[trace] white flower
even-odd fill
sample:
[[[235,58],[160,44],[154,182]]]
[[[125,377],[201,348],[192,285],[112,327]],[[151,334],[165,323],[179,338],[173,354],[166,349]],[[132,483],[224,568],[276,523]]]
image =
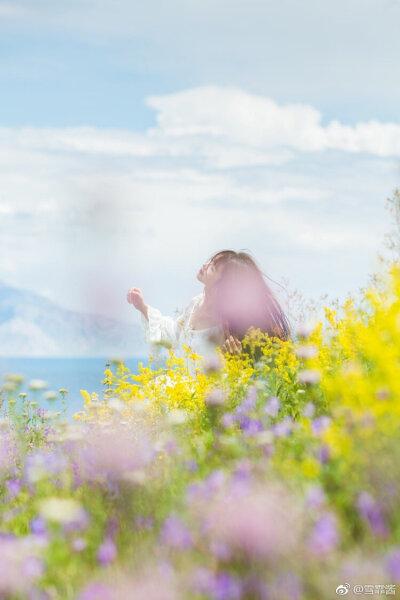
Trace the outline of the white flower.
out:
[[[54,418],[60,414],[61,413],[50,412],[52,411],[47,411],[42,414],[42,419],[45,420],[50,420]]]
[[[309,359],[313,358],[317,356],[319,351],[317,346],[313,344],[301,344],[296,347],[295,352],[296,356],[299,358],[305,359]]]
[[[207,374],[215,372],[221,370],[223,365],[222,366],[222,361],[219,355],[215,353],[215,354],[206,361],[204,365],[204,369]]]
[[[79,440],[83,438],[84,436],[84,431],[82,427],[80,426],[75,426],[69,425],[65,430],[65,431],[60,434],[60,441],[70,441]]]
[[[125,404],[117,397],[110,397],[108,401],[108,406],[113,410],[120,413],[124,410],[125,406]]]
[[[14,391],[16,388],[17,387],[15,383],[11,381],[6,381],[3,385],[3,390],[8,391]]]
[[[309,384],[316,384],[320,381],[321,377],[321,374],[318,370],[314,370],[310,369],[308,370],[304,370],[299,372],[298,380],[300,383]]]
[[[19,374],[8,373],[10,374],[4,374],[4,379],[7,381],[11,381],[15,383],[19,384],[23,382],[25,378],[23,375]]]
[[[274,439],[274,434],[270,431],[265,430],[256,434],[254,437],[255,442],[259,445],[269,444],[273,443]]]
[[[316,327],[316,323],[313,321],[305,321],[300,323],[296,329],[296,336],[299,337],[307,338],[308,337],[312,334]]]
[[[144,414],[147,410],[147,409],[149,402],[146,400],[140,400],[132,403],[130,407],[130,410],[135,413],[140,414]]]
[[[49,387],[49,385],[46,381],[38,379],[34,379],[30,381],[29,384],[30,389],[35,390],[40,390],[45,389]]]
[[[206,395],[205,400],[206,404],[213,406],[221,406],[225,404],[226,399],[226,395],[224,390],[218,388],[214,388]]]
[[[71,498],[62,498],[52,497],[40,501],[39,506],[39,514],[47,520],[62,523],[67,523],[77,521],[82,517],[83,509],[80,503]]]
[[[142,470],[137,470],[139,471],[129,471],[124,474],[122,478],[126,481],[130,483],[140,484],[142,485],[147,482],[147,477],[146,473]]]
[[[187,420],[187,412],[181,409],[174,409],[169,412],[167,419],[170,424],[177,425],[185,423]]]

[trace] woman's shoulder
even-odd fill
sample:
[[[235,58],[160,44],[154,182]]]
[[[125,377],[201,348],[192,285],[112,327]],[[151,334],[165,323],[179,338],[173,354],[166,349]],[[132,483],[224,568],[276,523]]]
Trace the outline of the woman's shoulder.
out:
[[[190,317],[190,315],[195,306],[200,302],[203,296],[203,294],[198,294],[191,299],[184,310],[183,315],[184,313],[185,317]]]
[[[200,293],[192,298],[191,302],[193,303],[197,303],[201,301],[203,299],[204,293]]]
[[[200,302],[203,297],[203,293],[201,293],[193,297],[192,298],[189,302],[186,307],[186,310],[188,310],[192,308],[197,304]]]

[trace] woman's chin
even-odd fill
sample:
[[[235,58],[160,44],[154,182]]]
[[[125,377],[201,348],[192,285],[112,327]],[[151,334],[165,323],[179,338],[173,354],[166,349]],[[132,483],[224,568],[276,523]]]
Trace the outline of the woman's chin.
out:
[[[202,283],[204,283],[204,279],[203,275],[200,270],[196,276],[198,280]]]

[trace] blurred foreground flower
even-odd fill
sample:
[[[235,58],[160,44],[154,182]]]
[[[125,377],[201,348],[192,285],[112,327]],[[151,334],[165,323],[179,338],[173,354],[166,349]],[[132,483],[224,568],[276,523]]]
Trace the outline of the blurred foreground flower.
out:
[[[89,425],[84,438],[70,442],[70,453],[76,465],[76,470],[81,481],[105,483],[126,480],[149,464],[155,456],[156,452],[148,436],[141,432],[119,423],[104,426],[93,424]]]
[[[65,524],[78,522],[82,520],[86,521],[86,512],[80,503],[71,498],[65,498],[52,497],[41,500],[38,504],[39,515],[46,520]]]
[[[47,389],[49,385],[46,381],[39,379],[34,379],[29,382],[29,388],[34,391],[38,391],[40,390]]]
[[[311,369],[307,369],[299,372],[298,381],[301,383],[310,385],[319,383],[321,379],[321,374],[319,371]]]
[[[21,594],[27,594],[34,591],[33,586],[35,581],[43,575],[44,568],[39,556],[37,547],[27,543],[28,539],[20,538],[22,539],[0,539],[0,597],[14,597]]]
[[[308,359],[315,358],[318,354],[319,351],[317,346],[313,344],[301,344],[303,345],[298,345],[295,349],[295,353],[298,358],[304,359]]]
[[[211,406],[222,406],[225,404],[226,400],[226,392],[223,390],[218,388],[214,388],[206,395],[205,399],[205,403]]]
[[[247,494],[242,494],[238,497],[232,497],[228,493],[218,497],[204,509],[204,519],[207,535],[214,541],[223,543],[233,551],[246,556],[248,560],[259,558],[274,563],[278,563],[284,558],[300,550],[302,525],[301,518],[301,509],[295,498],[283,486],[270,482],[262,486],[257,486],[249,489]]]
[[[106,583],[94,582],[85,588],[78,597],[77,600],[185,600],[186,596],[183,595],[173,577],[167,578],[155,569],[151,573],[139,574],[135,577],[129,577],[122,575]]]

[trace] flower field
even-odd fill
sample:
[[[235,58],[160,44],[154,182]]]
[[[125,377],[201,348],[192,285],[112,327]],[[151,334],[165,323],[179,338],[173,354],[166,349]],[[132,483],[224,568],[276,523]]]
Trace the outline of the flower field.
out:
[[[191,356],[200,366],[195,378],[188,373],[183,361],[171,353],[166,368],[143,367],[133,375],[120,360],[111,361],[104,374],[104,397],[82,390],[83,408],[71,425],[61,415],[37,408],[38,383],[28,395],[20,393],[21,378],[10,373],[1,391],[2,408],[0,450],[1,502],[0,598],[104,600],[240,600],[321,600],[343,595],[400,595],[400,267],[392,262],[381,285],[371,285],[360,298],[349,300],[337,310],[326,308],[324,321],[298,328],[294,341],[285,342],[250,331],[241,356],[220,356],[202,366],[200,357]]]

